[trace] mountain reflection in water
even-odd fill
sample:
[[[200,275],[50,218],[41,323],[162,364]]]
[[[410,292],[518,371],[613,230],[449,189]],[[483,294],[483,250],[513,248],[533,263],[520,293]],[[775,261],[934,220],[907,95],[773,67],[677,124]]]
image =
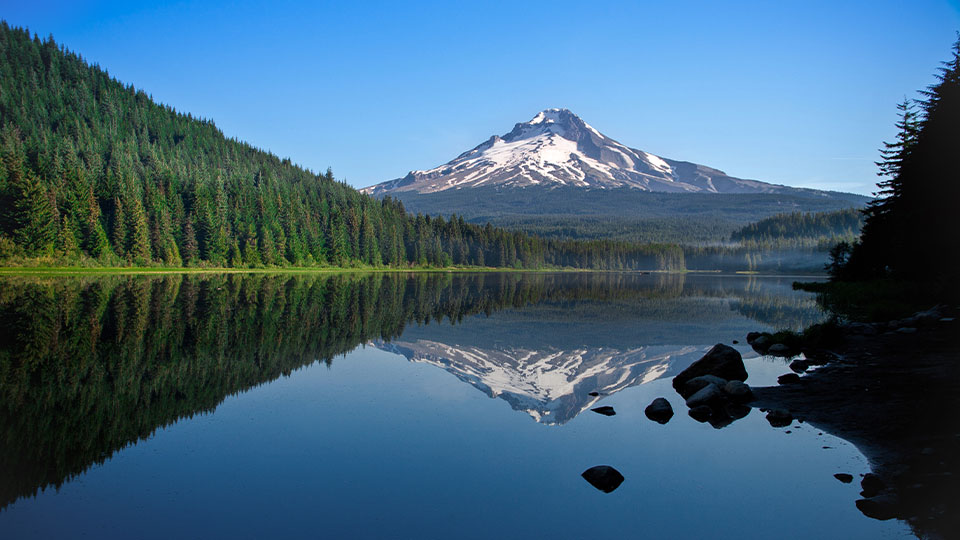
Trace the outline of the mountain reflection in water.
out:
[[[709,276],[610,274],[230,274],[84,277],[21,277],[0,279],[0,466],[0,508],[49,486],[58,486],[122,449],[183,418],[212,411],[226,398],[318,361],[331,365],[334,359],[369,341],[414,360],[436,364],[492,396],[498,396],[542,422],[562,424],[611,393],[681,370],[712,344],[760,327],[800,328],[822,317],[811,298],[791,292],[789,279],[767,281]]]

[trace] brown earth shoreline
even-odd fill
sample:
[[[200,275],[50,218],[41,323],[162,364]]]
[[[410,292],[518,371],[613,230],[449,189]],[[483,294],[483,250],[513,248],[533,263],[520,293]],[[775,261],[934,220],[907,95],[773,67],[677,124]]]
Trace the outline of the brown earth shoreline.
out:
[[[755,399],[750,405],[765,410],[779,409],[787,411],[795,418],[852,443],[867,457],[873,473],[883,482],[874,486],[864,485],[865,491],[855,505],[866,515],[878,519],[896,518],[906,521],[917,536],[923,538],[960,538],[960,323],[953,313],[942,313],[934,319],[913,319],[888,323],[846,325],[843,344],[832,349],[838,359],[802,375],[797,381],[772,387],[753,388]]]

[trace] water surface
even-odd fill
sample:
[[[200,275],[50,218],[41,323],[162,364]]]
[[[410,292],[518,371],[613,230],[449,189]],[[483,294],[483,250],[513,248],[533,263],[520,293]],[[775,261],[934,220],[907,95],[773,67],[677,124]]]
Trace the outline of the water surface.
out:
[[[902,523],[868,520],[853,506],[859,487],[838,482],[833,473],[866,473],[866,461],[851,445],[801,424],[774,430],[757,410],[721,429],[692,420],[669,379],[717,342],[742,341],[747,331],[804,327],[823,318],[811,296],[791,290],[788,278],[618,274],[334,275],[243,275],[40,278],[8,278],[0,281],[0,382],[0,534],[5,538],[161,538],[364,537],[469,538],[592,537],[897,538],[908,534]],[[753,385],[771,384],[787,369],[782,361],[760,358],[741,346]],[[617,468],[626,479],[612,494],[596,490],[579,473],[602,463]],[[671,401],[677,414],[663,426],[644,418],[643,408],[661,395]],[[605,404],[618,414],[608,418],[588,410]]]

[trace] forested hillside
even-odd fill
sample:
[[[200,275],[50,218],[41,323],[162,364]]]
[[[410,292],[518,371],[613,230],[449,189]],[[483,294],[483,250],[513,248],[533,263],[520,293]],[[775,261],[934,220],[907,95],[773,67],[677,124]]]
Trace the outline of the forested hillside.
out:
[[[683,253],[677,246],[545,240],[522,233],[468,223],[461,218],[410,216],[396,199],[375,200],[334,179],[331,170],[320,175],[225,135],[211,122],[154,102],[144,90],[123,84],[49,38],[44,40],[1,22],[0,33],[0,260],[11,262],[30,260],[46,264],[259,266],[312,265],[360,266],[465,265],[512,267],[574,266],[588,268],[683,268]]]
[[[730,238],[732,242],[779,245],[794,245],[799,246],[809,244],[815,245],[825,243],[833,244],[843,241],[852,242],[859,236],[863,221],[862,211],[853,208],[830,212],[805,213],[797,212],[776,215],[745,226],[733,232]]]

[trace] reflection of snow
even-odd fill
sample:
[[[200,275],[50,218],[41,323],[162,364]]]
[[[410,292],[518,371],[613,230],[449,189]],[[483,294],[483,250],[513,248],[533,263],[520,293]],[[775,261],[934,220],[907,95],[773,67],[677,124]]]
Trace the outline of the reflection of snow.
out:
[[[600,397],[589,396],[590,391],[606,395],[662,377],[672,367],[681,369],[702,355],[706,348],[698,346],[653,346],[622,350],[607,348],[587,348],[564,351],[555,349],[537,350],[504,347],[492,349],[446,344],[428,340],[417,340],[410,342],[374,342],[378,348],[402,355],[412,361],[436,365],[494,397],[505,399],[516,409],[525,411],[538,422],[553,424],[564,423],[595,403]]]

